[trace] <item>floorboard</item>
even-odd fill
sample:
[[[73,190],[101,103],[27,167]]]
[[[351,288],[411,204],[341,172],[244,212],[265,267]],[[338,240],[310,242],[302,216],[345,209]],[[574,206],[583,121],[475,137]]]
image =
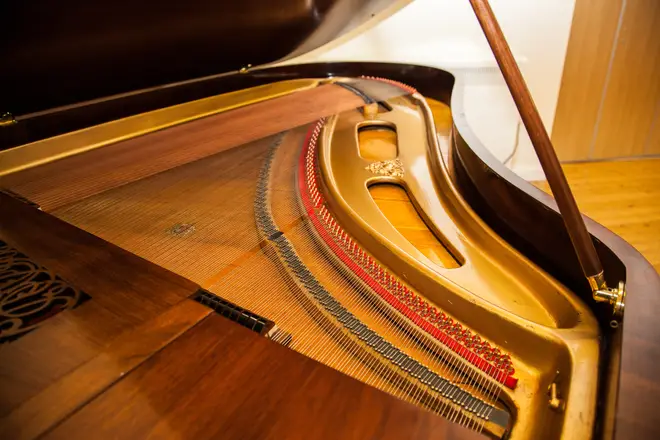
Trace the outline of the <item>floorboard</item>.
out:
[[[624,161],[592,162],[565,164],[563,167],[580,209],[585,214],[622,237],[646,257],[656,269],[660,272],[660,159],[642,159],[644,160]],[[549,193],[549,188],[546,182],[536,182],[535,185]]]

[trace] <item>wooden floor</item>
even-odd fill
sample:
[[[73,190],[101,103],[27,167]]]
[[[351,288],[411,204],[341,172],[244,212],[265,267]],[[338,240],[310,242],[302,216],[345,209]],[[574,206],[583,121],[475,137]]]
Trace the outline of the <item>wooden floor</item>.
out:
[[[626,240],[644,255],[660,273],[660,159],[645,159],[643,160],[598,162],[565,164],[563,168],[578,203],[580,211],[608,228]],[[536,182],[537,186],[548,192],[547,182]]]

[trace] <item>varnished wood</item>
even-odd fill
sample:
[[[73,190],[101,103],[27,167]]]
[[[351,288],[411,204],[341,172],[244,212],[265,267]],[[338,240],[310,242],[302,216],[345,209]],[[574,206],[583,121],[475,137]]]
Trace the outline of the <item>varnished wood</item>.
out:
[[[317,88],[255,104],[146,135],[0,178],[0,185],[7,187],[41,205],[47,211],[127,183],[144,178],[189,162],[301,125],[312,122],[324,116],[354,108],[363,104],[363,99],[345,89],[334,85],[326,85]]]
[[[99,124],[23,145],[0,152],[0,176],[15,173],[19,171],[53,162],[88,151],[131,139],[192,121],[272,99],[321,85],[322,81],[318,79],[306,79],[278,82],[213,96],[155,110]]]
[[[292,337],[291,348],[313,359],[405,400],[419,402],[414,393],[402,390],[407,381],[393,381],[398,375],[388,363],[364,362],[331,321],[321,319],[316,307],[304,301],[304,294],[292,284],[293,274],[287,275],[265,239],[257,233],[254,218],[254,200],[256,183],[268,149],[279,139],[279,145],[273,169],[272,204],[278,227],[294,245],[304,261],[327,290],[379,333],[429,365],[435,365],[436,361],[428,350],[414,344],[408,334],[403,334],[388,320],[383,320],[370,304],[355,294],[356,290],[343,273],[335,268],[310,236],[298,207],[294,176],[300,147],[308,127],[302,127],[284,135],[261,140],[134,182],[52,211],[54,215],[191,280],[223,298],[272,320]],[[174,222],[184,222],[195,225],[195,230],[188,235],[178,236],[168,232]],[[380,372],[373,373],[376,365]]]
[[[96,438],[134,438],[157,437],[161,438],[294,439],[362,439],[367,438],[390,439],[412,438],[421,439],[473,439],[481,436],[389,396],[262,338],[215,315],[212,315],[134,371],[113,387],[46,435],[45,439],[65,439],[87,438],[92,431]]]
[[[174,82],[188,82],[273,62],[308,52],[371,22],[377,21],[407,2],[402,0],[248,0],[232,3],[194,1],[184,10],[154,7],[152,3],[135,3],[130,0],[114,0],[90,5],[44,1],[29,5],[17,3],[4,10],[0,18],[0,28],[7,30],[6,43],[0,46],[0,59],[13,68],[0,70],[0,114],[8,111],[17,116],[27,116],[27,123],[56,107],[69,106],[118,94],[129,94],[141,89],[169,89]],[[29,31],[36,17],[49,17],[48,22],[41,25],[38,33]],[[17,133],[25,129],[17,126]]]
[[[151,356],[174,340],[213,311],[191,300],[186,299],[168,309],[161,314],[139,326],[123,333],[101,349],[99,353],[59,379],[19,406],[0,420],[0,437],[15,439],[33,439],[38,437],[96,397]],[[74,338],[78,335],[69,335]],[[3,359],[8,362],[13,360]]]
[[[372,432],[379,438],[400,437],[405,433],[424,438],[480,438],[477,434],[367,386],[268,341],[255,342],[251,332],[245,345],[251,348],[263,342],[267,343],[255,358],[245,359],[246,363],[254,362],[246,371],[229,358],[215,355],[216,349],[241,354],[243,347],[224,347],[225,341],[234,339],[232,332],[223,339],[221,327],[206,333],[207,342],[214,350],[205,350],[197,345],[197,335],[193,340],[193,354],[172,345],[171,357],[196,364],[178,371],[184,376],[177,376],[185,383],[196,382],[210,367],[218,376],[230,378],[234,389],[247,393],[256,409],[241,407],[238,413],[209,412],[196,400],[204,398],[213,408],[226,407],[227,393],[208,393],[209,385],[189,393],[191,387],[183,386],[177,400],[190,403],[185,409],[186,417],[202,413],[216,422],[205,427],[214,432],[223,431],[225,438],[245,438],[245,429],[236,419],[251,420],[251,414],[269,412],[273,417],[256,428],[267,430],[274,423],[279,426],[273,436],[290,438],[308,437],[335,438],[337,430],[328,428],[341,422],[347,433],[355,433]],[[60,331],[55,318],[25,339],[31,338],[29,346],[13,344],[0,354],[0,365],[9,369],[4,375],[23,399],[14,403],[0,422],[0,433],[11,438],[35,438],[53,429],[54,436],[70,422],[61,420],[78,420],[78,414],[86,414],[88,401],[96,402],[115,393],[113,384],[128,372],[128,379],[135,377],[130,371],[147,361],[158,350],[169,347],[178,336],[208,314],[208,310],[185,299],[149,319],[112,332],[101,332],[95,344],[82,353],[71,350],[45,350],[41,343],[50,341],[46,335],[69,344],[83,338],[79,333],[81,322],[68,314],[63,314],[68,331]],[[21,236],[37,226],[56,233],[56,244],[87,257],[101,254],[102,250],[94,247],[108,248],[118,260],[132,259],[134,269],[147,270],[148,263],[50,216],[12,199],[3,200],[3,212],[9,212],[28,221],[18,226],[10,220],[0,231],[24,249],[37,247],[30,239]],[[91,308],[81,309],[94,314],[86,318],[96,325],[109,327],[118,323],[104,317],[104,310],[94,296],[103,286],[94,287],[84,275],[78,276],[79,267],[67,268],[66,255],[52,256],[53,250],[36,249],[34,253],[46,260],[59,257],[59,269],[89,288]],[[102,437],[121,433],[122,437],[143,436],[132,432],[124,423],[103,417],[107,421],[95,427],[96,435]],[[322,396],[323,404],[313,405],[313,411],[299,420],[311,421],[320,431],[310,433],[309,425],[291,426],[291,414],[305,414],[311,399],[315,400]],[[107,280],[99,279],[97,283],[107,282],[112,286],[115,269],[129,282],[133,279],[120,262],[104,265]],[[39,382],[39,375],[50,372],[45,366],[60,361],[59,354],[67,357],[66,367],[46,381]],[[282,410],[281,401],[272,397],[297,387],[296,399]],[[120,316],[133,312],[134,299],[127,291],[122,298],[124,309],[112,312]],[[294,366],[301,361],[307,362],[306,371],[318,379],[318,387],[299,378],[307,375]],[[251,296],[249,286],[258,287],[253,278],[243,289],[233,289],[231,293]],[[114,414],[125,414],[126,405],[115,402],[109,411]],[[31,362],[45,365],[40,372],[24,360],[28,354],[35,357]],[[396,428],[383,427],[385,414],[396,421]],[[254,384],[257,371],[267,371],[264,381]],[[248,270],[255,261],[244,261],[236,271]],[[167,360],[159,366],[178,368],[177,361]],[[236,273],[228,273],[215,284],[222,285]],[[257,266],[259,274],[266,270],[267,258]],[[359,417],[343,420],[350,408]],[[137,386],[145,390],[150,384],[141,378]],[[161,269],[165,281],[176,276]],[[192,439],[204,435],[187,428]],[[156,431],[166,426],[165,417],[155,427]],[[263,294],[264,289],[251,292],[254,299]],[[296,137],[291,144],[294,152],[300,140]],[[18,369],[27,367],[31,375],[22,374]],[[158,382],[155,391],[169,389]],[[214,363],[219,359],[226,360],[221,366]],[[135,402],[141,402],[131,394],[128,398]],[[135,416],[149,420],[136,410]],[[280,365],[287,373],[283,375],[278,369]],[[149,297],[150,293],[142,291],[140,295]],[[84,436],[89,432],[76,430]],[[83,252],[81,243],[88,247]],[[47,235],[41,241],[50,241]],[[218,383],[217,377],[209,383]],[[346,405],[347,397],[353,403]],[[225,320],[213,315],[215,320]]]
[[[197,285],[68,224],[0,193],[0,238],[90,295],[91,299],[75,309],[65,311],[46,321],[36,330],[9,344],[0,346],[0,388],[2,392],[0,415],[4,417],[84,363],[100,355],[111,341],[163,313],[196,291]]]
[[[253,209],[255,185],[265,155],[274,138],[269,137],[115,188],[51,211],[57,217],[101,238],[195,282],[203,287],[208,287],[208,281],[234,263],[244,252],[257,246],[261,240],[254,229],[254,213]],[[193,224],[194,230],[189,235],[179,236],[170,232],[176,224]]]
[[[470,0],[470,1],[506,81],[517,107],[553,193],[581,265],[586,277],[592,277],[602,274],[603,268],[595,249],[562,170],[558,158],[542,120],[502,31],[487,0]]]
[[[145,304],[133,316],[142,317],[143,310],[148,308],[149,303],[171,305],[195,291],[197,287],[194,283],[104,241],[73,226],[14,199],[0,192],[0,208],[4,214],[0,217],[0,237],[5,241],[85,291],[93,294],[96,302],[107,301],[107,306],[114,306],[113,302],[121,302],[120,292],[135,292]],[[124,307],[121,303],[116,307]]]

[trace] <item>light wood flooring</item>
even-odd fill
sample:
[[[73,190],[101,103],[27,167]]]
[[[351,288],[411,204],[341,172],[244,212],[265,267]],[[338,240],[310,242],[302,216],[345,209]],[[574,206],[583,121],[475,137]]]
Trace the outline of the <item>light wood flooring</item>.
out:
[[[660,271],[660,159],[645,159],[641,160],[596,162],[564,164],[563,168],[580,208],[582,212],[622,237],[638,250]],[[536,186],[549,192],[547,182],[535,182]]]

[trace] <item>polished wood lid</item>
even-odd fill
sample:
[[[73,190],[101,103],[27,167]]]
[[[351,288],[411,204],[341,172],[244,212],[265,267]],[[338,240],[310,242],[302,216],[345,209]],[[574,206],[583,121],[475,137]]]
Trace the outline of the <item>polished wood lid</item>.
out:
[[[29,2],[14,1],[3,4],[0,23],[3,34],[0,55],[3,67],[0,71],[0,115],[10,111],[14,117],[109,96],[238,70],[245,67],[262,65],[310,51],[360,26],[397,2],[393,0],[266,0],[219,1],[193,0],[183,2],[163,1],[101,0],[92,2],[80,0],[38,0]]]

